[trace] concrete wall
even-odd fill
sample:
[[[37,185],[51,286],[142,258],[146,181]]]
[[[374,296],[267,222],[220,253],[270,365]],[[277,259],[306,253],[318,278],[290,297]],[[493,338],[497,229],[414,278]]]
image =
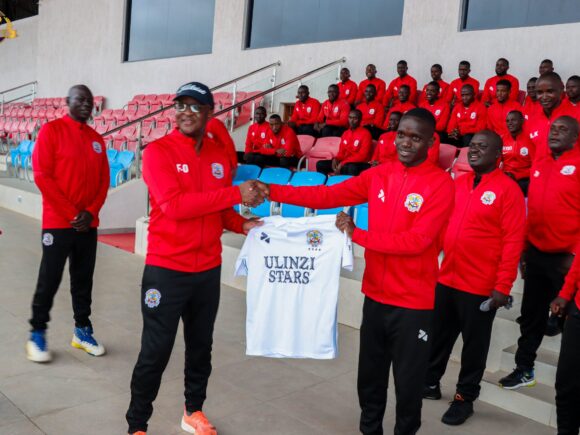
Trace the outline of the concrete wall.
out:
[[[17,38],[3,41],[0,45],[0,61],[2,65],[0,69],[0,91],[12,88],[31,81],[37,80],[38,76],[37,71],[37,58],[39,17],[36,16],[14,22],[13,27],[17,33]],[[5,25],[0,27],[3,30]],[[20,95],[13,95],[16,97]]]
[[[33,43],[34,30],[26,37],[24,21],[17,22],[21,36],[10,52],[10,67],[0,70],[0,83],[13,82],[15,77],[30,76],[31,67],[21,69],[20,65],[30,65],[30,57],[37,53],[37,77],[40,83],[40,96],[63,95],[71,84],[81,82],[88,84],[96,93],[108,97],[109,107],[120,107],[136,93],[170,92],[185,81],[196,79],[215,85],[255,68],[280,59],[283,63],[279,77],[283,80],[346,55],[355,80],[363,78],[365,64],[372,62],[377,65],[380,77],[388,80],[394,78],[396,61],[403,57],[409,62],[410,72],[422,84],[429,79],[429,66],[437,61],[444,66],[444,78],[450,80],[456,76],[457,62],[465,58],[472,62],[472,75],[481,81],[493,74],[495,60],[501,56],[510,59],[513,73],[523,81],[536,74],[540,60],[547,57],[553,59],[557,69],[564,77],[580,72],[578,57],[570,55],[566,41],[580,40],[580,23],[573,24],[483,31],[459,32],[460,0],[406,0],[402,35],[396,36],[249,50],[242,50],[245,0],[216,0],[213,54],[129,63],[122,63],[122,52],[125,2],[120,0],[50,0],[41,3],[39,20],[30,20],[38,25],[36,47],[21,50],[13,48]]]

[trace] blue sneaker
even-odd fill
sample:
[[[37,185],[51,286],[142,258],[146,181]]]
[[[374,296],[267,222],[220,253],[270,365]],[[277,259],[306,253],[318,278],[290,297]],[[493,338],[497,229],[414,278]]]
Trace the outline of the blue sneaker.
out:
[[[75,327],[74,330],[74,334],[71,343],[72,347],[83,350],[89,354],[93,356],[102,356],[105,352],[105,348],[97,342],[93,336],[93,332],[92,327],[89,326],[81,328]]]
[[[47,347],[46,336],[46,330],[37,330],[31,332],[30,337],[26,344],[27,359],[34,362],[42,363],[51,361],[52,357],[50,352]]]

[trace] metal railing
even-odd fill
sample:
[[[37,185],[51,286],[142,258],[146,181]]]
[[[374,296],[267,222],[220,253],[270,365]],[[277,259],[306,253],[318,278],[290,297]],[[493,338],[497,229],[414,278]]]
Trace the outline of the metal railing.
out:
[[[0,91],[0,115],[4,113],[4,108],[5,104],[6,104],[18,101],[28,97],[31,97],[30,101],[34,100],[36,93],[36,89],[38,82],[36,81],[32,81],[6,90]],[[27,87],[32,86],[30,93],[23,95],[7,100],[6,94],[16,91],[23,88]]]

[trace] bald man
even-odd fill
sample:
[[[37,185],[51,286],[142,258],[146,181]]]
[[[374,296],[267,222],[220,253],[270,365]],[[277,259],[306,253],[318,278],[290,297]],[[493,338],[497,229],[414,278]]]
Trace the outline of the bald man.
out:
[[[26,345],[27,359],[36,362],[48,362],[52,358],[46,342],[46,332],[54,297],[59,287],[66,261],[69,260],[72,301],[75,325],[71,345],[94,356],[105,354],[105,348],[95,340],[90,320],[92,295],[93,273],[96,259],[98,216],[106,197],[109,184],[109,169],[104,142],[101,136],[87,124],[93,109],[93,96],[89,88],[84,85],[77,85],[70,89],[66,100],[69,114],[46,124],[40,130],[32,157],[34,180],[42,195],[42,248],[43,252],[37,284],[32,304],[31,333]]]

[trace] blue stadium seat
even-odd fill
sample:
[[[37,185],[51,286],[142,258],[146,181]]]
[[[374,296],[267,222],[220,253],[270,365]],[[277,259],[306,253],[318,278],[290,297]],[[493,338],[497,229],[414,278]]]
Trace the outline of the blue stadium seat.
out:
[[[33,142],[29,140],[25,140],[20,142],[18,146],[14,148],[10,149],[10,163],[8,167],[10,173],[13,171],[13,176],[18,176],[19,170],[21,168],[26,156],[32,154],[30,149],[33,143]]]
[[[261,173],[258,179],[263,182],[269,184],[279,184],[286,185],[290,180],[292,176],[292,172],[290,170],[283,168],[265,168]],[[265,200],[262,204],[256,207],[250,209],[251,213],[257,216],[263,217],[271,215],[271,203],[269,200]]]
[[[24,154],[25,155],[21,154],[20,158],[22,163],[21,162],[21,166],[24,171],[24,178],[33,183],[32,168],[32,154],[35,146],[35,142],[31,142],[30,147],[29,145],[28,153]]]
[[[326,183],[327,186],[331,186],[342,182],[352,177],[353,176],[347,175],[337,175],[329,177]],[[316,215],[335,215],[340,212],[345,210],[345,207],[336,207],[334,208],[326,209],[322,209],[316,210]]]
[[[117,157],[118,153],[118,151],[114,149],[107,149],[107,156],[109,164],[110,167],[115,161]]]
[[[356,226],[363,230],[368,230],[368,203],[366,203],[355,206],[354,221]]]
[[[130,175],[130,170],[132,166],[135,157],[135,153],[131,151],[121,151],[117,156],[116,160],[110,166],[110,186],[115,187],[124,182],[128,180]]]
[[[296,172],[290,181],[290,185],[295,186],[315,186],[324,184],[326,180],[326,176],[317,172]],[[280,214],[284,217],[304,217],[306,214],[306,208],[304,207],[282,203],[280,206]]]
[[[238,166],[235,177],[233,181],[233,185],[238,185],[248,180],[256,179],[260,176],[261,169],[258,165],[244,164]]]

